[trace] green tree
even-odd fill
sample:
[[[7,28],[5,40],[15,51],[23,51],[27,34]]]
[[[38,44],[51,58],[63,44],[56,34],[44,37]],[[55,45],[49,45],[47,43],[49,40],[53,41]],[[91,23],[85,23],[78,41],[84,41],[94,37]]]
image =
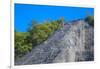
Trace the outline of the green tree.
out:
[[[43,42],[49,38],[47,37],[51,37],[49,36],[53,35],[54,32],[58,30],[62,27],[62,22],[64,22],[64,19],[62,18],[57,20],[51,21],[53,20],[47,21],[46,21],[42,23],[41,24],[34,20],[32,22],[29,26],[28,30],[26,31],[28,32],[21,32],[15,31],[15,59],[17,59],[21,57],[32,50],[32,48],[33,48],[38,45],[42,43]]]
[[[60,20],[48,21],[45,22],[41,24],[37,23],[39,22],[34,21],[32,22],[32,26],[31,24],[28,30],[29,35],[27,37],[28,42],[31,43],[32,43],[33,48],[34,47],[43,42],[46,40],[47,40],[47,38],[53,34],[53,33],[59,29],[60,29],[62,23],[60,23],[64,20],[62,19],[58,19]]]
[[[86,23],[87,21],[89,25],[93,27],[94,27],[94,16],[87,16],[85,19]]]
[[[17,59],[21,57],[30,51],[31,51],[32,47],[32,45],[26,42],[25,39],[27,35],[27,33],[19,32],[15,32],[15,58]]]

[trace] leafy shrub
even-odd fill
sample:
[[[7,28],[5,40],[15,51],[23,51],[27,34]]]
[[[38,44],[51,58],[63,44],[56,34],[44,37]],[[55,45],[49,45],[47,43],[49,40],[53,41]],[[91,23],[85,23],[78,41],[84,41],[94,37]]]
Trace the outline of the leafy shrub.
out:
[[[27,36],[27,41],[28,39],[30,44],[31,42],[33,47],[34,47],[38,45],[46,40],[47,40],[47,38],[53,34],[56,30],[60,29],[62,21],[60,18],[59,20],[58,20],[47,22],[40,24],[35,21],[32,21],[32,25],[28,28],[29,36]]]
[[[17,59],[21,57],[30,51],[31,51],[32,47],[33,46],[25,41],[25,40],[27,33],[25,33],[15,32],[15,58]]]
[[[43,42],[48,39],[49,35],[50,36],[56,31],[60,29],[62,25],[63,19],[59,19],[59,20],[52,21],[48,21],[40,24],[36,21],[33,20],[30,26],[29,27],[27,32],[19,32],[15,31],[15,60],[17,60],[17,59],[22,57],[24,55],[32,50],[32,48],[33,48],[38,45],[42,43]]]
[[[93,27],[94,27],[94,17],[92,16],[87,16],[85,19],[86,23],[87,21],[89,25]]]

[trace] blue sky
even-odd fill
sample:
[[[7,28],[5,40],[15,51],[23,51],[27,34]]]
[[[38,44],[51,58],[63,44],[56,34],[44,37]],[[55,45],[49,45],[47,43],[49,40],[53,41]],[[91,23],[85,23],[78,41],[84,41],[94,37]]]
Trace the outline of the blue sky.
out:
[[[14,9],[15,7],[14,11],[15,10],[14,14],[15,18],[14,22],[15,20],[15,29],[18,31],[22,32],[26,32],[29,25],[32,21],[33,20],[35,20],[39,22],[40,23],[41,23],[48,19],[49,18],[53,20],[56,20],[60,18],[60,17],[64,17],[67,21],[71,21],[76,19],[85,18],[88,11],[89,15],[94,15],[94,9],[92,8],[88,8],[74,7],[60,6],[54,6],[40,5],[26,4],[15,4]]]

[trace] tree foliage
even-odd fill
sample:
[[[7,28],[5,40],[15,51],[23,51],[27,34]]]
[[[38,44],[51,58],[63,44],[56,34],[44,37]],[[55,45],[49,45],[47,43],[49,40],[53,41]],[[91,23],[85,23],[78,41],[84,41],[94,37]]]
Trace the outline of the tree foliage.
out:
[[[85,19],[86,23],[87,21],[89,25],[93,27],[94,27],[94,16],[87,16]]]
[[[17,60],[20,56],[21,57],[30,51],[31,51],[32,47],[32,45],[28,43],[27,43],[25,39],[26,39],[27,33],[17,32],[15,32],[15,57]]]
[[[62,21],[61,19],[57,20],[48,22],[50,21],[47,21],[41,24],[37,23],[35,22],[37,21],[33,21],[31,26],[28,30],[29,35],[27,36],[27,40],[30,40],[27,42],[32,43],[33,48],[34,47],[40,44],[46,40],[47,40],[47,38],[53,34],[53,33],[59,29],[60,29]],[[35,24],[35,25],[34,26],[34,24]]]
[[[63,17],[62,19],[51,21],[47,21],[42,23],[38,23],[38,22],[33,20],[30,26],[29,27],[27,32],[19,32],[15,31],[15,59],[17,59],[21,57],[32,50],[32,48],[33,48],[38,45],[42,43],[43,42],[49,38],[47,37],[50,37],[54,32],[58,30],[62,27],[62,22],[64,21]]]

